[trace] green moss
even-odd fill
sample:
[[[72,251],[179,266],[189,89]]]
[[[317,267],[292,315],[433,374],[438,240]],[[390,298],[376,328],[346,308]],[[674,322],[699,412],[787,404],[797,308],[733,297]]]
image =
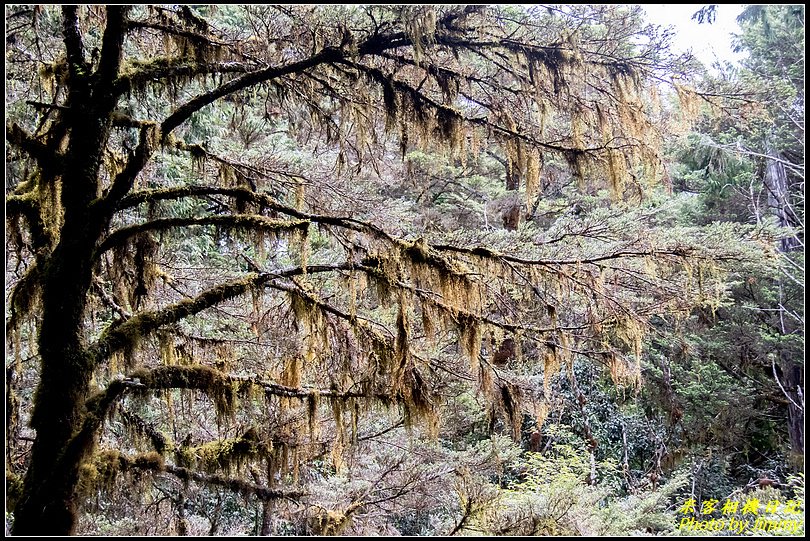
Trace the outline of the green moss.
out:
[[[159,472],[165,469],[164,458],[156,452],[149,452],[138,454],[134,456],[127,456],[115,449],[105,449],[97,454],[91,459],[83,463],[79,469],[79,480],[78,487],[81,494],[88,495],[98,491],[108,491],[113,488],[120,475],[145,471]]]
[[[6,508],[9,510],[15,508],[17,502],[22,495],[23,491],[23,481],[21,476],[7,470],[6,473]]]
[[[258,441],[246,435],[240,438],[217,440],[195,447],[188,449],[197,466],[209,472],[220,471],[229,472],[245,464],[251,459],[269,455],[273,448],[272,444]]]
[[[129,463],[128,467],[132,467],[141,469],[157,471],[162,471],[164,468],[164,461],[162,456],[156,452],[147,452],[135,456]]]

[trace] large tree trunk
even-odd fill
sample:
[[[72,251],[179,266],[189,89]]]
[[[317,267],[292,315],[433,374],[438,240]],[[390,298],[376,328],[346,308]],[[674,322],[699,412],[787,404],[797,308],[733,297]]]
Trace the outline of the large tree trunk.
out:
[[[268,536],[272,535],[272,523],[273,511],[272,507],[273,503],[270,501],[262,501],[262,515],[259,536]]]
[[[95,241],[88,237],[90,227],[83,228],[76,222],[78,216],[70,218],[62,230],[63,239],[50,258],[45,270],[42,298],[42,321],[39,338],[39,351],[41,359],[41,379],[35,395],[31,423],[37,434],[32,449],[30,465],[25,477],[23,494],[15,510],[14,535],[37,534],[64,534],[73,532],[75,524],[75,492],[80,464],[90,442],[79,442],[68,452],[68,445],[81,426],[93,368],[92,361],[82,344],[81,334],[88,290],[90,286],[92,251]]]
[[[781,227],[794,227],[796,220],[790,202],[790,197],[787,174],[784,164],[774,159],[767,159],[764,181],[768,194],[768,206],[777,218]],[[783,238],[780,242],[780,248],[782,252],[787,252],[802,248],[795,236]],[[776,150],[769,147],[767,151],[769,155],[778,156]]]
[[[804,379],[802,367],[800,365],[790,362],[785,373],[785,377],[786,389],[793,402],[788,405],[788,411],[789,415],[788,426],[789,437],[791,446],[791,457],[793,461],[798,468],[803,468],[804,464],[804,410],[796,405],[804,407],[804,398],[802,392],[804,385]]]
[[[785,389],[791,402],[788,406],[788,431],[791,448],[791,458],[799,467],[803,466],[804,446],[804,399],[803,395],[804,381],[802,367],[791,359],[787,359],[784,354],[780,354],[780,364],[784,375]],[[784,164],[774,159],[767,159],[764,179],[764,183],[768,193],[768,205],[777,218],[781,227],[793,227],[795,223],[795,215],[790,204],[790,195],[787,174]],[[791,252],[801,248],[801,244],[795,236],[783,238],[780,242],[780,251],[785,252]],[[782,278],[778,282],[780,309],[782,311]],[[782,317],[780,330],[782,334],[787,334],[792,330],[787,328]],[[773,147],[768,147],[767,154],[775,156],[779,155]]]
[[[70,534],[74,532],[76,520],[76,490],[79,468],[92,445],[92,437],[83,442],[76,438],[83,423],[94,361],[85,349],[82,334],[88,292],[91,286],[93,253],[108,218],[94,211],[91,204],[98,196],[100,162],[109,134],[110,116],[114,103],[113,97],[98,95],[97,88],[91,89],[88,77],[75,68],[76,77],[71,82],[70,107],[64,120],[70,132],[65,171],[62,180],[61,204],[64,211],[64,220],[57,245],[43,268],[41,325],[38,340],[41,369],[40,382],[34,398],[31,425],[36,431],[29,467],[25,475],[22,495],[15,509],[13,533],[17,535]]]
[[[100,231],[86,213],[66,213],[66,221],[61,233],[61,241],[49,259],[44,272],[42,299],[42,320],[38,342],[41,361],[41,379],[35,395],[31,423],[37,434],[32,449],[30,466],[25,477],[23,494],[15,510],[14,534],[72,534],[75,522],[75,495],[79,466],[90,442],[76,442],[68,453],[68,445],[81,426],[84,414],[83,407],[88,396],[89,384],[93,371],[93,360],[83,346],[82,331],[88,291],[91,285],[92,253]],[[71,189],[77,178],[66,178],[65,189]],[[85,157],[92,162],[94,155]]]

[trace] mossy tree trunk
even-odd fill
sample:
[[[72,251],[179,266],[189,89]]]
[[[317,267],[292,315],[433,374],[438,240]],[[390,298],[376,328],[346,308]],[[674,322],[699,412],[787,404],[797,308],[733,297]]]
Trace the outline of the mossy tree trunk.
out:
[[[55,174],[41,182],[61,183],[60,206],[64,214],[56,247],[43,261],[39,281],[41,285],[42,315],[38,339],[41,371],[32,411],[31,426],[37,431],[21,496],[14,507],[14,535],[74,534],[77,518],[77,488],[80,466],[92,449],[98,422],[85,407],[90,394],[90,383],[95,369],[103,359],[97,359],[98,350],[88,347],[82,335],[96,252],[100,241],[121,201],[131,189],[134,180],[155,151],[157,135],[166,136],[199,109],[230,93],[287,74],[300,72],[341,57],[345,53],[331,47],[301,61],[248,74],[209,92],[205,92],[176,110],[160,124],[141,126],[139,145],[102,196],[100,170],[121,88],[117,88],[129,7],[107,6],[104,32],[97,65],[93,66],[86,61],[87,52],[81,38],[78,6],[64,6],[62,10],[65,53],[68,69],[67,88],[68,98],[53,132],[67,136],[67,146],[57,137],[51,138],[49,148],[41,149],[47,158],[64,161]],[[41,159],[39,164],[44,177],[53,164]],[[370,42],[369,50],[389,46]],[[223,299],[218,297],[204,305],[209,306]],[[60,148],[65,148],[64,157],[60,158]]]
[[[69,102],[63,121],[69,136],[64,172],[62,176],[61,205],[65,215],[58,243],[42,268],[42,317],[38,343],[41,360],[41,375],[34,401],[31,424],[36,433],[22,495],[15,508],[14,535],[74,533],[76,518],[76,502],[75,493],[81,461],[91,447],[93,441],[82,441],[79,436],[85,415],[84,408],[94,367],[94,360],[84,345],[82,334],[86,305],[92,278],[93,252],[111,216],[97,203],[100,165],[109,134],[111,116],[116,100],[111,90],[120,62],[125,9],[108,8],[108,21],[103,40],[104,48],[98,70],[91,75],[86,62],[79,32],[77,6],[67,6],[63,8],[64,20],[63,30],[69,66]]]

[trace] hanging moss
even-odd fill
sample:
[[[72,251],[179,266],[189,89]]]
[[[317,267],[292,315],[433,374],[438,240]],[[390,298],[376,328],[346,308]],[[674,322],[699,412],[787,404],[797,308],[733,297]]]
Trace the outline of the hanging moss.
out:
[[[506,425],[511,428],[512,436],[515,440],[519,440],[522,426],[521,395],[520,388],[506,381],[499,382],[500,400],[500,406]]]
[[[558,372],[561,364],[559,355],[558,354],[557,349],[552,343],[551,347],[547,347],[542,354],[543,370],[543,383],[545,396],[551,396],[551,390],[550,385],[552,377]]]
[[[431,388],[419,369],[411,363],[405,368],[402,379],[402,385],[398,393],[402,404],[403,416],[406,428],[410,429],[416,421],[423,421],[430,437],[436,437],[438,433],[439,420]]]
[[[216,440],[199,446],[187,448],[183,451],[191,457],[195,468],[200,468],[209,472],[221,471],[230,473],[245,465],[251,460],[268,456],[273,449],[273,445],[268,442],[258,441],[255,430],[251,429],[240,438]]]
[[[34,312],[40,301],[41,289],[39,281],[41,277],[40,275],[39,266],[34,263],[14,286],[9,297],[9,303],[10,315],[6,325],[7,332],[11,333],[12,338],[19,335],[19,327],[25,318]],[[14,351],[18,353],[19,348],[15,346]]]
[[[327,316],[316,299],[308,295],[302,288],[288,291],[292,309],[297,323],[301,326],[304,348],[302,352],[305,361],[310,363],[329,352],[329,330]]]
[[[159,332],[158,334],[159,352],[163,365],[170,366],[177,364],[176,355],[176,350],[174,342],[174,337],[168,332]]]
[[[342,469],[343,461],[343,455],[345,443],[345,428],[343,416],[343,402],[338,399],[332,398],[330,402],[332,410],[333,417],[335,424],[336,435],[333,441],[330,454],[334,468],[338,472]]]
[[[471,317],[459,315],[459,345],[462,352],[468,357],[471,367],[473,367],[473,374],[478,366],[481,350],[481,344],[483,336],[483,329],[479,321]]]
[[[351,523],[351,516],[341,511],[329,510],[324,510],[309,519],[308,524],[313,535],[328,536],[334,536],[341,535]]]
[[[171,441],[161,432],[138,416],[121,407],[115,409],[123,425],[133,440],[142,439],[147,439],[155,449],[156,452],[162,456],[171,451],[174,447]]]
[[[212,400],[219,416],[228,417],[233,415],[237,395],[240,387],[224,374],[214,369],[204,366],[165,366],[152,369],[139,369],[130,374],[131,379],[139,381],[146,390],[141,392],[149,392],[149,390],[178,388],[187,389],[194,389],[202,391]]]
[[[437,121],[438,135],[441,141],[443,141],[450,152],[451,156],[461,156],[463,144],[465,138],[459,114],[452,109],[442,108],[437,111]]]
[[[534,198],[539,194],[540,180],[540,175],[543,163],[541,153],[533,147],[528,154],[526,162],[526,204],[528,209],[532,208]]]
[[[637,359],[640,359],[642,351],[642,344],[644,336],[644,329],[642,325],[637,319],[629,317],[619,317],[616,321],[613,331],[620,342],[629,348]]]
[[[434,320],[436,316],[430,303],[426,301],[422,301],[420,304],[423,330],[426,338],[430,343],[435,341],[436,326]]]
[[[380,80],[383,93],[383,100],[386,118],[385,129],[387,132],[392,130],[396,123],[399,117],[400,109],[399,98],[393,83],[391,77],[384,77]]]
[[[320,436],[320,426],[318,414],[320,399],[319,393],[314,392],[307,395],[307,413],[308,429],[310,441],[314,441]]]
[[[309,243],[309,225],[308,221],[304,227],[296,228],[293,232],[292,241],[292,245],[296,247],[298,254],[298,259],[304,275],[306,275],[306,270],[308,262],[310,248]]]
[[[400,18],[403,23],[406,34],[413,45],[413,58],[416,64],[420,65],[426,48],[430,47],[435,41],[436,24],[437,20],[436,11],[434,6],[399,6],[398,9]]]
[[[396,372],[401,372],[408,360],[410,337],[410,306],[406,295],[404,291],[400,290],[398,294],[398,308],[396,324],[397,332],[395,342],[395,353],[399,365]]]
[[[80,467],[80,473],[79,488],[82,494],[90,494],[97,491],[107,491],[111,490],[120,474],[130,472],[139,472],[143,470],[154,471],[164,471],[164,461],[162,456],[155,452],[143,453],[130,458],[116,450],[107,449],[98,453]]]

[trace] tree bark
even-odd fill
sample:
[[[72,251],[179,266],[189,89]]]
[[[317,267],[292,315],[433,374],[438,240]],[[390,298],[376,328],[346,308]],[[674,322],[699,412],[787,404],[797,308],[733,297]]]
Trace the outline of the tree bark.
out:
[[[273,504],[269,501],[262,501],[262,515],[259,536],[268,536],[272,535],[272,518],[273,514],[272,509]]]
[[[97,219],[81,208],[79,202],[91,187],[94,194],[99,154],[98,150],[73,163],[77,174],[64,177],[64,190],[75,192],[63,198],[63,205],[72,198],[78,200],[65,206],[65,223],[61,231],[61,240],[49,258],[43,273],[42,320],[38,343],[41,362],[41,378],[35,395],[31,424],[37,433],[32,449],[31,463],[25,478],[23,495],[15,511],[14,535],[31,534],[59,534],[72,533],[75,525],[75,489],[80,461],[84,453],[79,453],[78,460],[67,460],[65,452],[72,437],[82,425],[84,414],[83,405],[88,396],[89,384],[93,370],[93,359],[84,347],[81,334],[88,293],[91,284],[93,251],[101,232]],[[88,150],[86,144],[77,143],[73,155],[77,158],[82,150]],[[86,133],[87,140],[99,141],[97,134]],[[72,140],[82,139],[85,133],[73,133]]]
[[[94,79],[88,72],[79,30],[76,6],[65,6],[63,30],[69,65],[69,94],[65,117],[70,134],[62,183],[61,202],[64,218],[57,245],[45,263],[42,274],[42,316],[38,344],[41,363],[40,381],[35,394],[31,422],[36,434],[31,453],[31,462],[24,479],[23,493],[15,509],[13,531],[15,535],[74,534],[76,522],[76,491],[79,467],[92,445],[92,438],[82,441],[78,439],[85,415],[84,407],[94,367],[94,359],[85,347],[82,332],[88,295],[92,280],[93,253],[110,216],[94,210],[92,203],[98,197],[100,165],[109,134],[111,114],[116,102],[110,86],[118,70],[123,39],[123,18],[126,11],[116,7],[108,7],[108,22],[105,31],[101,66]]]
[[[804,383],[803,371],[801,366],[795,363],[791,362],[785,372],[785,377],[786,389],[790,396],[792,402],[788,404],[788,429],[791,448],[791,457],[797,467],[803,468],[804,464],[804,410],[796,406],[796,404],[804,406],[804,399],[803,395]]]
[[[801,366],[780,353],[780,364],[785,375],[786,391],[791,402],[788,406],[788,431],[791,448],[791,458],[799,467],[803,466],[804,446],[804,401],[803,393],[804,385],[803,371]],[[785,228],[795,226],[790,202],[790,195],[786,168],[780,160],[768,158],[763,181],[768,192],[768,205],[776,216],[780,226]],[[779,250],[786,253],[802,248],[795,235],[781,239]],[[778,280],[780,308],[782,311],[782,277]],[[777,151],[770,145],[766,152],[772,156],[778,156]],[[780,330],[782,334],[789,334],[783,321]]]

